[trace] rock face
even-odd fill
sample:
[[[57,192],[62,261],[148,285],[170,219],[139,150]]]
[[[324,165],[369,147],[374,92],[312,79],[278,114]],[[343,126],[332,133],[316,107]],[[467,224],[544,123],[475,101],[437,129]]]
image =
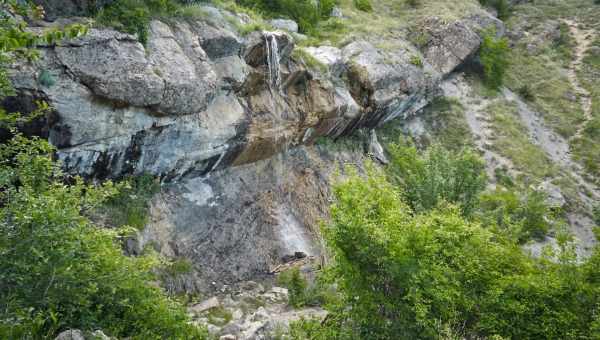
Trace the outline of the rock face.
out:
[[[115,0],[33,0],[32,2],[43,7],[46,13],[46,18],[49,20],[54,20],[59,17],[78,16],[86,15],[114,1]]]
[[[245,18],[213,7],[203,7],[209,19],[162,22],[152,21],[147,45],[143,46],[131,36],[108,29],[93,28],[87,36],[52,46],[40,46],[41,59],[35,65],[20,63],[11,68],[11,78],[19,94],[16,105],[31,108],[33,99],[44,99],[55,109],[40,128],[57,149],[57,154],[67,171],[91,178],[117,178],[124,175],[148,173],[162,177],[167,184],[152,202],[151,222],[129,246],[132,254],[152,245],[164,255],[190,259],[195,270],[171,281],[168,288],[175,291],[212,291],[226,283],[270,276],[281,263],[303,258],[317,259],[322,255],[316,226],[326,217],[331,197],[329,190],[331,174],[348,163],[361,165],[366,151],[381,163],[387,161],[375,135],[355,152],[331,154],[318,147],[308,147],[320,137],[338,138],[363,128],[372,129],[389,120],[412,116],[435,96],[440,81],[474,54],[480,43],[478,31],[485,26],[498,24],[487,15],[449,24],[436,22],[427,34],[431,38],[419,50],[399,37],[396,45],[405,47],[381,49],[364,40],[357,40],[343,47],[322,46],[304,49],[325,67],[316,70],[308,68],[294,52],[294,39],[286,32],[254,32],[245,37],[237,33],[232,22],[247,23]]]
[[[67,170],[91,177],[104,178],[145,172],[172,179],[191,173],[201,175],[233,165],[241,165],[267,158],[290,147],[311,142],[322,136],[337,137],[362,127],[372,128],[388,120],[413,114],[430,100],[440,79],[467,59],[479,47],[479,36],[467,23],[436,25],[430,42],[423,49],[423,68],[412,64],[410,59],[416,53],[403,50],[383,51],[364,41],[353,42],[341,50],[325,46],[306,50],[330,69],[324,74],[308,69],[292,56],[294,45],[292,37],[284,32],[254,32],[244,39],[228,23],[241,19],[233,14],[211,7],[204,7],[211,15],[211,21],[191,20],[169,23],[152,21],[147,46],[143,46],[131,36],[108,29],[92,29],[87,36],[52,46],[40,46],[42,57],[38,65],[20,64],[14,66],[12,79],[24,102],[41,97],[56,110],[45,128]],[[51,86],[40,84],[41,73],[50,74],[55,81]],[[277,77],[276,87],[272,77]]]
[[[253,279],[272,277],[280,263],[303,258],[319,259],[321,255],[318,232],[319,221],[327,218],[332,174],[346,164],[362,164],[365,158],[362,145],[357,145],[355,152],[336,154],[324,147],[300,147],[269,159],[214,172],[209,177],[193,177],[167,186],[152,202],[150,222],[130,247],[130,252],[137,253],[149,245],[168,257],[183,257],[191,260],[195,270],[172,281],[169,289],[175,291],[210,291],[221,288],[225,284]]]

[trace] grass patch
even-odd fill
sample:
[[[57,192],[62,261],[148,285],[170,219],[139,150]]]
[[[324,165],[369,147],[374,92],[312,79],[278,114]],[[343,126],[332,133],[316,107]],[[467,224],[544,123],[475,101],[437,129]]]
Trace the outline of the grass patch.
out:
[[[521,124],[517,109],[516,104],[505,101],[499,101],[489,105],[487,109],[490,114],[492,126],[495,136],[493,147],[495,151],[511,160],[517,169],[531,176],[535,179],[541,180],[547,177],[555,176],[558,170],[548,158],[544,151],[530,141],[528,130]]]
[[[573,140],[572,145],[574,155],[576,160],[580,162],[596,183],[600,185],[600,55],[593,55],[589,53],[584,57],[582,66],[580,71],[577,75],[583,87],[585,87],[590,94],[592,99],[592,114],[593,120],[588,122],[580,138]],[[592,46],[600,47],[600,37],[597,37]],[[598,11],[600,16],[600,9]]]
[[[306,52],[303,48],[300,47],[293,50],[292,55],[295,59],[304,63],[308,68],[319,72],[320,73],[327,73],[328,69],[326,65],[322,63],[310,54]]]
[[[423,116],[426,126],[426,130],[431,132],[431,140],[428,144],[438,143],[445,146],[450,150],[457,151],[466,147],[471,147],[474,145],[471,132],[465,117],[464,108],[456,99],[441,97],[435,99],[424,111]]]

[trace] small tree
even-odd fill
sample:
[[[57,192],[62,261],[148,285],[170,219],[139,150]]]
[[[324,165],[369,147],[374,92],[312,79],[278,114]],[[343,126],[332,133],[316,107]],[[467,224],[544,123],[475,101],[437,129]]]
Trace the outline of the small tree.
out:
[[[494,31],[488,31],[484,33],[479,54],[484,73],[484,78],[486,85],[493,89],[497,89],[502,86],[504,77],[509,64],[508,57],[509,47],[507,38],[497,38]]]

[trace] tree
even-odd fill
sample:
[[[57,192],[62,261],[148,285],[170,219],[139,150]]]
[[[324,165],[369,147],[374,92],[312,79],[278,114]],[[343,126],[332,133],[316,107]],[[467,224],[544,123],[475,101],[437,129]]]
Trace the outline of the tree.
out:
[[[507,38],[497,38],[495,32],[496,31],[488,31],[484,34],[479,54],[484,73],[484,78],[486,85],[493,89],[497,89],[502,86],[505,74],[509,64],[508,57],[509,47]]]
[[[435,145],[430,148],[421,156],[415,147],[405,146],[393,143],[390,147],[391,161],[387,169],[393,182],[401,188],[406,201],[414,211],[419,212],[429,210],[435,207],[442,201],[450,202],[460,206],[464,216],[470,215],[477,200],[479,194],[485,187],[487,181],[484,162],[472,151],[467,149],[457,153],[450,152],[439,145]]]
[[[353,334],[353,338],[369,339],[505,338],[534,339],[597,338],[600,295],[600,250],[581,266],[576,262],[572,246],[564,239],[560,238],[560,249],[538,260],[525,254],[515,242],[462,217],[459,209],[449,204],[416,215],[403,200],[403,195],[378,171],[369,168],[366,178],[354,174],[335,187],[336,201],[331,208],[331,221],[324,230],[327,243],[333,252],[335,260],[334,269],[340,278],[339,287],[351,307],[332,317],[345,316],[342,320],[326,327],[345,329]],[[341,331],[313,331],[312,334],[348,334]]]

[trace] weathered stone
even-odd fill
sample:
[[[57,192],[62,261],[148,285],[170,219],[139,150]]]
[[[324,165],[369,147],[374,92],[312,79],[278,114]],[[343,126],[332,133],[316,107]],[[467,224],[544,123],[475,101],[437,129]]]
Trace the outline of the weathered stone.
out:
[[[428,43],[422,49],[426,60],[430,63],[440,72],[444,74],[450,73],[471,56],[478,48],[480,44],[480,37],[474,32],[463,22],[456,22],[444,25],[435,19],[437,18],[431,18],[427,24],[430,28],[427,32],[430,38]]]
[[[287,19],[274,19],[269,21],[269,24],[275,28],[275,29],[284,30],[290,32],[297,33],[298,31],[298,25],[295,21]]]
[[[79,330],[68,330],[60,333],[55,339],[56,340],[85,340],[85,338],[83,332]]]
[[[192,306],[189,309],[190,311],[198,314],[213,308],[219,307],[220,305],[218,298],[214,297],[211,298],[200,303]]]

